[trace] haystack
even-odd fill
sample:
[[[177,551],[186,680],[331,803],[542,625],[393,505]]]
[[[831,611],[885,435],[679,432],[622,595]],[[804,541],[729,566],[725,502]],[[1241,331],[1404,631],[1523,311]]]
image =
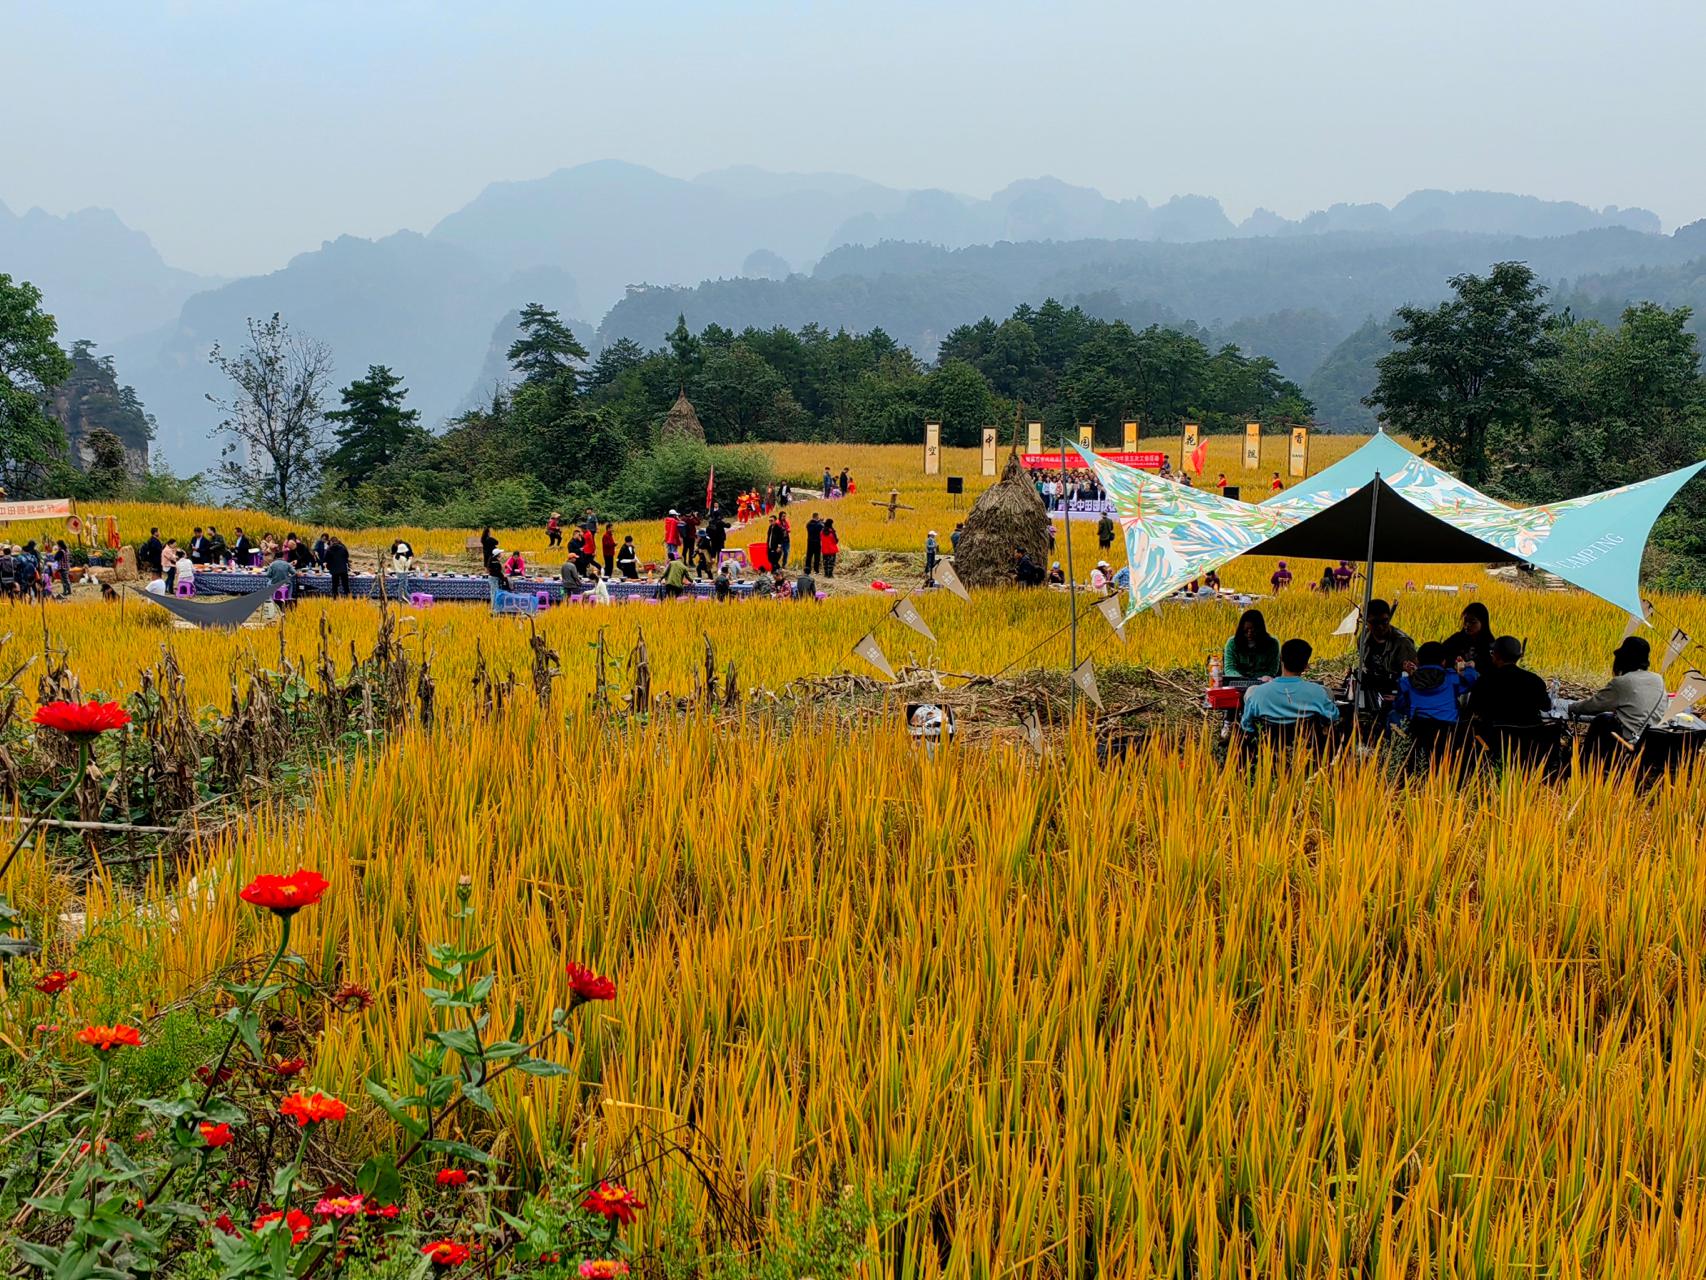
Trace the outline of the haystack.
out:
[[[965,518],[953,562],[957,574],[966,585],[974,587],[1013,584],[1017,556],[1023,551],[1044,568],[1050,563],[1049,516],[1032,480],[1026,475],[1016,453],[1010,455],[1001,479],[977,499]]]
[[[664,417],[659,434],[660,441],[680,438],[702,443],[706,442],[705,430],[693,406],[681,388],[676,401]]]

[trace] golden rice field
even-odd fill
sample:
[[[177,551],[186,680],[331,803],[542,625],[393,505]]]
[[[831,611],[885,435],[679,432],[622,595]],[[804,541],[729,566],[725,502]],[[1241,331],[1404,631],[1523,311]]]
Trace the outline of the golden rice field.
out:
[[[892,658],[967,674],[1067,663],[1065,593],[1009,590],[917,599],[937,644],[886,618],[893,599],[858,593],[817,605],[701,602],[551,609],[536,624],[564,665],[550,710],[524,692],[492,720],[473,712],[474,663],[526,677],[529,626],[467,605],[407,611],[406,642],[433,663],[441,716],[314,780],[307,805],[226,830],[172,881],[154,880],[141,903],[107,879],[71,885],[29,857],[7,885],[20,903],[87,911],[86,939],[54,954],[86,971],[64,1019],[148,1017],[264,947],[266,923],[234,894],[253,873],[314,866],[335,886],[292,935],[299,952],[379,995],[371,1010],[331,1023],[310,1070],[313,1086],[360,1100],[364,1076],[397,1077],[426,1020],[418,966],[464,875],[496,952],[496,1019],[560,1002],[563,963],[582,960],[619,981],[569,1058],[579,1084],[510,1076],[498,1087],[505,1150],[592,1171],[637,1127],[692,1120],[761,1213],[781,1194],[804,1206],[910,1168],[903,1220],[878,1242],[869,1277],[1693,1277],[1706,1244],[1706,874],[1700,855],[1700,772],[1642,790],[1591,772],[1556,785],[1521,776],[1391,781],[1373,757],[1224,768],[1197,737],[1101,765],[1083,719],[1043,759],[1006,741],[961,742],[926,756],[892,723],[604,719],[589,707],[601,629],[620,694],[627,655],[643,631],[656,693],[691,691],[708,636],[748,689],[865,665],[848,650],[870,631]],[[170,627],[162,610],[87,601],[0,613],[6,671],[50,641],[91,690],[122,697],[169,646],[199,702],[224,703],[240,666],[310,658],[324,617],[340,653],[371,640],[378,613],[370,603],[305,601],[278,626],[212,634]],[[1603,676],[1626,619],[1587,595],[1522,589],[1470,567],[1388,567],[1376,583],[1418,639],[1447,635],[1465,598],[1419,589],[1427,583],[1474,583],[1498,630],[1527,637],[1532,667],[1583,683]],[[1101,664],[1198,669],[1235,623],[1233,606],[1203,603],[1139,616],[1120,639],[1093,613],[1081,621],[1080,649]],[[914,550],[953,510],[892,451],[781,449],[784,472],[847,464],[865,491],[893,481],[918,508],[893,524],[840,503],[848,546]],[[1264,603],[1271,629],[1339,657],[1346,599],[1295,589]],[[1706,599],[1659,596],[1661,623],[1706,636]],[[1232,565],[1229,585],[1265,585],[1271,561]],[[673,1173],[653,1173],[643,1192],[666,1203]]]
[[[416,964],[466,874],[495,950],[499,1026],[517,997],[535,1011],[560,998],[562,963],[581,959],[620,979],[572,1057],[580,1086],[515,1077],[499,1098],[507,1150],[592,1167],[637,1124],[694,1120],[760,1209],[779,1188],[804,1203],[900,1165],[915,1170],[904,1217],[867,1273],[905,1277],[1698,1276],[1706,1166],[1706,876],[1700,863],[1697,776],[1642,794],[1597,775],[1552,788],[1515,775],[1467,787],[1422,780],[1395,792],[1370,761],[1228,771],[1194,741],[1101,768],[1083,728],[1047,761],[1001,745],[923,755],[896,729],[719,730],[703,718],[614,732],[595,719],[517,705],[502,722],[446,722],[321,781],[305,815],[228,835],[193,867],[198,888],[141,912],[97,884],[82,967],[132,976],[77,989],[80,1011],[145,1013],[197,987],[209,970],[266,948],[265,925],[233,892],[253,872],[308,864],[333,880],[327,901],[298,920],[297,946],[316,963],[341,951],[345,976],[377,991],[373,1009],[331,1026],[311,1068],[313,1085],[358,1099],[364,1075],[396,1076],[426,1019]],[[662,1173],[644,1187],[655,1204],[667,1196]]]

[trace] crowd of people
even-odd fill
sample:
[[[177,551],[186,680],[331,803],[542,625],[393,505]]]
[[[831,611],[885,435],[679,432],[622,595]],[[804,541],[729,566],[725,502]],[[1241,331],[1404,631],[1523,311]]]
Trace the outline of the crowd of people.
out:
[[[33,539],[20,544],[0,543],[0,593],[10,601],[27,601],[44,599],[51,595],[57,582],[61,598],[71,594],[71,555],[66,543],[59,539],[44,553]]]
[[[1261,610],[1245,610],[1220,656],[1225,678],[1248,683],[1243,695],[1240,725],[1247,732],[1314,721],[1328,726],[1337,721],[1343,708],[1362,704],[1376,713],[1377,724],[1401,722],[1431,735],[1474,722],[1495,729],[1537,728],[1547,719],[1564,715],[1588,721],[1588,747],[1596,747],[1613,734],[1628,745],[1665,719],[1668,696],[1662,676],[1651,670],[1650,645],[1642,637],[1626,637],[1611,657],[1612,678],[1598,693],[1566,704],[1557,700],[1557,686],[1522,666],[1526,645],[1514,635],[1495,635],[1487,607],[1476,600],[1462,610],[1459,630],[1443,639],[1418,643],[1394,624],[1391,604],[1376,598],[1370,602],[1358,642],[1356,661],[1342,705],[1323,685],[1305,678],[1313,650],[1298,637],[1281,643],[1269,633]]]
[[[281,538],[268,531],[253,539],[241,526],[235,527],[229,540],[216,528],[196,526],[183,546],[176,537],[161,538],[158,527],[150,528],[149,537],[137,549],[137,569],[148,580],[145,589],[155,594],[191,594],[182,588],[192,586],[199,571],[224,568],[261,569],[275,588],[289,587],[285,597],[293,601],[299,592],[298,573],[317,569],[330,574],[332,596],[351,596],[349,547],[337,535],[323,530],[313,541],[290,530]]]

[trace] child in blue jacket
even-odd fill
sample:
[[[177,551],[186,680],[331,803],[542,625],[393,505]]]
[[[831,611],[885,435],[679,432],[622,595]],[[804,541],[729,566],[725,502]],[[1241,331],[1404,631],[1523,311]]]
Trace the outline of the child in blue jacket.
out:
[[[1429,641],[1419,646],[1417,668],[1401,676],[1394,714],[1397,718],[1424,719],[1455,725],[1459,719],[1458,698],[1470,688],[1479,675],[1472,665],[1457,671],[1446,664],[1447,655],[1444,644]]]

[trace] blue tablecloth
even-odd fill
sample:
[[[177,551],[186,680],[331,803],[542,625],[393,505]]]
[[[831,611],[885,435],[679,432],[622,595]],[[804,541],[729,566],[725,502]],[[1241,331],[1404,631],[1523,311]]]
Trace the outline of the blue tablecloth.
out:
[[[490,601],[492,579],[484,575],[424,574],[389,574],[384,575],[384,593],[393,600],[406,600],[410,594],[425,594],[437,601]],[[198,595],[234,595],[273,590],[270,582],[263,573],[236,570],[201,570],[193,577]],[[613,601],[661,598],[662,589],[659,583],[616,579],[607,584]],[[516,592],[544,592],[552,603],[562,603],[566,595],[560,578],[512,579],[511,589]],[[309,571],[297,574],[298,591],[301,596],[329,596],[331,583],[329,572]],[[376,598],[379,594],[379,576],[374,574],[355,574],[349,579],[353,595],[360,598]],[[715,594],[710,581],[693,582],[689,594],[699,598],[710,598]],[[751,583],[735,583],[734,592],[743,596],[751,593]]]

